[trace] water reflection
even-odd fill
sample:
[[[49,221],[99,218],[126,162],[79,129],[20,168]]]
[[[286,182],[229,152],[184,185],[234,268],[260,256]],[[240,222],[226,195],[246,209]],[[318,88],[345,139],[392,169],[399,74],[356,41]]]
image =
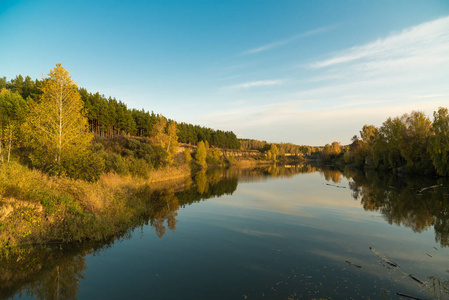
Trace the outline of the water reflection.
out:
[[[0,264],[0,298],[10,298],[20,290],[21,295],[31,297],[38,299],[77,299],[80,280],[84,278],[83,273],[86,268],[85,257],[96,248],[91,245],[85,245],[81,248],[79,247],[69,250],[62,250],[59,246],[28,249],[28,251],[24,250],[21,254],[17,254],[7,260],[2,260]]]
[[[369,173],[365,174],[349,168],[342,172],[331,168],[321,169],[311,165],[279,166],[274,165],[261,168],[241,169],[237,168],[217,169],[200,172],[187,179],[183,189],[175,189],[153,190],[149,187],[136,191],[134,196],[145,200],[146,212],[134,224],[134,228],[145,225],[150,225],[161,239],[168,230],[175,231],[178,223],[178,212],[180,208],[208,199],[225,195],[232,195],[237,189],[239,183],[273,180],[273,178],[289,178],[299,174],[319,172],[326,181],[338,184],[345,178],[350,179],[349,186],[353,198],[360,202],[362,207],[368,211],[380,211],[388,223],[408,227],[417,233],[434,226],[435,240],[445,247],[449,245],[449,207],[448,184],[447,179],[400,178],[383,174]],[[77,299],[80,282],[86,269],[86,256],[112,244],[114,239],[101,244],[85,243],[80,245],[44,247],[29,249],[6,260],[0,261],[0,299],[21,295],[39,299]],[[268,236],[279,237],[276,233],[270,231],[270,224],[264,231],[243,229],[235,225],[244,234],[252,237]],[[442,185],[420,192],[423,188],[435,185]],[[128,237],[127,233],[115,239]],[[264,246],[262,242],[258,247]],[[276,205],[281,205],[277,200]]]
[[[129,237],[129,232],[101,244],[86,243],[79,245],[64,246],[60,245],[36,247],[24,249],[22,253],[13,255],[0,261],[0,298],[9,298],[13,296],[24,296],[39,299],[76,299],[80,281],[83,277],[83,273],[86,268],[85,257],[98,250],[110,246],[115,240]],[[270,177],[290,177],[302,172],[312,172],[317,170],[313,167],[303,166],[268,166],[263,168],[243,169],[234,168],[226,169],[213,169],[195,174],[184,183],[184,189],[174,191],[176,189],[152,190],[149,186],[135,191],[133,196],[142,199],[146,199],[146,211],[135,224],[133,228],[148,224],[153,227],[159,239],[165,235],[167,228],[172,231],[176,230],[178,210],[187,205],[214,197],[233,194],[237,187],[239,181],[245,182],[266,180]]]
[[[149,218],[151,226],[155,228],[157,236],[161,238],[165,233],[166,229],[164,223],[166,222],[169,229],[173,231],[176,229],[178,211],[180,207],[178,199],[175,195],[173,188],[167,190],[154,192],[151,196],[151,200],[149,202]]]
[[[359,200],[365,210],[374,211],[380,211],[389,224],[401,225],[410,228],[415,232],[421,232],[428,229],[433,225],[435,233],[435,240],[443,247],[449,246],[449,207],[448,182],[447,178],[438,178],[438,179],[418,177],[404,178],[386,174],[381,174],[373,172],[365,174],[359,171],[347,168],[344,172],[345,175],[353,179],[348,183],[354,199]],[[424,189],[431,186],[435,186],[434,188]]]

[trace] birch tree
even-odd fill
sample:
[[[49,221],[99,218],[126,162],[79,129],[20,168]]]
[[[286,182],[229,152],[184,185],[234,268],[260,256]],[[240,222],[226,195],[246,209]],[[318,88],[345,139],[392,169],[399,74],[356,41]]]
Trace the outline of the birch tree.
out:
[[[166,151],[167,151],[169,155],[168,157],[168,161],[171,165],[173,163],[173,159],[177,152],[179,147],[178,138],[177,134],[179,130],[177,129],[177,125],[175,121],[171,121],[168,125],[167,133],[168,137],[168,143]]]
[[[167,120],[162,114],[158,115],[157,121],[153,126],[150,139],[151,144],[155,145],[160,146],[164,149],[168,146],[169,143],[169,139],[166,130]]]
[[[92,139],[93,135],[88,133],[88,122],[77,86],[71,77],[68,71],[61,66],[61,64],[57,64],[42,82],[42,94],[40,102],[30,101],[30,113],[28,119],[28,129],[31,136],[31,142],[36,151],[31,158],[33,162],[39,165],[48,164],[58,167],[57,173],[60,173],[61,162],[65,159],[76,156],[78,154],[86,151]]]

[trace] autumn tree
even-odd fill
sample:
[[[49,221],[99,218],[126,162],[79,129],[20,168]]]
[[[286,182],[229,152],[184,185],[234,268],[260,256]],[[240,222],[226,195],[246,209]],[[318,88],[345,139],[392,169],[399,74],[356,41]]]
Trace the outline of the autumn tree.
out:
[[[175,121],[171,121],[168,125],[167,132],[167,139],[168,141],[166,150],[168,153],[168,160],[171,165],[173,162],[173,158],[176,154],[178,150],[179,146],[177,133],[178,133],[177,125]]]
[[[15,145],[15,141],[17,140],[21,125],[25,120],[28,108],[26,101],[17,93],[4,89],[0,90],[0,161],[4,163],[4,153],[3,149],[5,144],[7,151],[7,161],[10,162],[11,151]]]
[[[448,109],[440,107],[438,111],[434,113],[434,119],[432,129],[432,135],[430,138],[427,150],[432,160],[434,166],[438,174],[442,176],[446,176],[449,175],[449,116]]]
[[[167,147],[169,140],[168,136],[166,132],[167,120],[162,114],[158,115],[156,123],[153,126],[151,133],[150,142],[154,145],[160,146],[165,149]]]
[[[37,166],[43,167],[57,174],[77,172],[76,177],[83,177],[79,171],[80,169],[88,173],[88,180],[98,178],[101,168],[100,158],[93,156],[89,148],[93,137],[88,131],[88,122],[84,108],[77,86],[72,79],[68,71],[58,63],[42,82],[42,95],[39,102],[30,99],[30,111],[26,128],[30,137],[30,145],[34,148],[34,152],[30,157],[33,163]]]
[[[201,168],[206,168],[207,166],[206,160],[207,154],[206,148],[204,142],[202,141],[200,141],[197,146],[197,147],[195,155],[195,160],[197,164],[201,166]]]
[[[389,117],[382,125],[379,130],[381,136],[377,142],[378,149],[377,152],[383,156],[374,159],[377,160],[381,160],[388,164],[390,168],[395,168],[403,166],[405,160],[402,156],[400,150],[402,142],[402,134],[404,130],[405,126],[401,119],[397,117],[393,119]]]
[[[184,155],[187,163],[190,163],[192,159],[190,150],[189,149],[185,149],[184,151]]]
[[[400,149],[401,154],[405,159],[409,167],[417,168],[422,170],[426,168],[425,164],[431,165],[430,159],[428,158],[427,149],[428,139],[429,139],[432,123],[425,115],[423,112],[413,111],[410,115],[406,114],[401,118],[404,124],[404,128],[402,132],[402,137]]]
[[[269,152],[271,153],[271,156],[273,160],[276,160],[276,158],[278,154],[278,149],[276,145],[275,144],[271,144]]]

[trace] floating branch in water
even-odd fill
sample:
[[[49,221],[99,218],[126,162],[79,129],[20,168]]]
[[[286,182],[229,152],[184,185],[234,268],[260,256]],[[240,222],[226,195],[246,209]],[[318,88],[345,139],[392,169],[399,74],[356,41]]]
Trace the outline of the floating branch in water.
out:
[[[412,296],[405,294],[397,292],[396,295],[408,298],[410,299],[423,300],[423,299]]]
[[[435,185],[420,189],[421,190],[417,191],[417,193],[421,193],[426,190],[434,188],[437,188],[442,186],[442,184],[438,184],[440,185]]]
[[[349,261],[344,261],[350,265],[354,266],[361,269],[362,267],[362,266],[354,264]]]
[[[345,186],[341,186],[330,184],[328,184],[326,183],[327,186],[331,186],[339,188],[347,188]]]
[[[415,281],[423,285],[425,284],[420,280],[415,277],[411,274],[408,275],[408,276]]]
[[[399,267],[399,265],[397,264],[385,257],[380,253],[373,248],[371,247],[369,247],[369,249],[384,261],[384,262],[393,267]]]

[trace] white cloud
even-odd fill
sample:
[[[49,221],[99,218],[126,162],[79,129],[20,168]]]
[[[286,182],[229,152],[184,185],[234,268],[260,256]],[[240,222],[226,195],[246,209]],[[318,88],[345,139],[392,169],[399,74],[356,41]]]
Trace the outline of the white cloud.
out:
[[[304,37],[316,35],[330,30],[336,27],[334,26],[326,26],[328,27],[323,27],[319,28],[309,31],[303,33],[289,38],[273,42],[262,46],[245,51],[243,54],[252,54],[268,50],[282,46],[287,44]]]
[[[226,87],[225,89],[237,90],[246,89],[257,87],[261,87],[277,85],[284,83],[284,80],[280,79],[275,79],[277,80],[267,80],[255,81],[247,82],[239,84]]]
[[[253,138],[275,142],[291,142],[299,144],[324,145],[335,140],[344,144],[349,143],[352,136],[358,133],[364,124],[379,126],[389,117],[394,117],[416,110],[424,111],[430,119],[439,106],[449,107],[449,89],[448,85],[449,71],[449,17],[445,17],[418,25],[369,43],[349,48],[331,56],[327,59],[302,66],[300,78],[292,74],[284,74],[288,77],[288,83],[283,88],[245,94],[244,103],[225,107],[220,103],[220,113],[198,116],[194,119],[214,128],[227,128],[246,138]],[[278,79],[272,80],[248,82],[227,87],[231,89],[248,89],[259,86],[278,85],[287,81]],[[230,96],[225,94],[221,101],[225,103]]]
[[[449,17],[445,17],[433,21],[424,23],[414,27],[406,29],[399,33],[393,34],[386,38],[380,39],[370,43],[345,50],[330,58],[322,61],[316,62],[310,65],[313,68],[321,68],[328,67],[340,64],[359,61],[363,59],[370,61],[392,62],[394,63],[397,59],[401,60],[409,58],[432,58],[435,54],[440,58],[447,59],[449,47]]]

